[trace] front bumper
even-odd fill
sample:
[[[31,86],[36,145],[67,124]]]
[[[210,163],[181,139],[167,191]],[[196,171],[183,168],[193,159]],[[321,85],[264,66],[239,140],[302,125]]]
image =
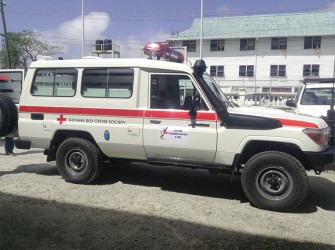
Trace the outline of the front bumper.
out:
[[[311,165],[314,170],[322,171],[329,170],[335,171],[335,146],[333,145],[331,145],[327,150],[320,152],[307,152],[305,153]]]

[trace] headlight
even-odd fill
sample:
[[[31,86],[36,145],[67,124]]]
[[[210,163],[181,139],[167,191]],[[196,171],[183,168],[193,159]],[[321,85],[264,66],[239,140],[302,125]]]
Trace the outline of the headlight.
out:
[[[323,145],[321,146],[327,145],[328,141],[329,133],[329,128],[321,129],[315,129],[308,128],[303,130],[303,132],[312,140],[319,145]]]

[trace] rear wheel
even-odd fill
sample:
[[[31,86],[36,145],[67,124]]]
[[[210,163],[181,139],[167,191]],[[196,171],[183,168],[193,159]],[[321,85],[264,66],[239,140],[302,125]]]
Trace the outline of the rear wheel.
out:
[[[15,104],[9,96],[5,94],[0,92],[0,137],[6,136],[7,135],[13,131],[17,125],[18,117],[18,113],[17,108]]]
[[[63,141],[58,148],[56,156],[56,162],[58,170],[60,174],[65,180],[65,181],[80,184],[87,184],[93,182],[97,178],[101,171],[102,165],[102,160],[101,151],[92,143],[86,139],[73,137],[74,138],[69,138]]]
[[[302,202],[307,194],[308,186],[308,177],[301,163],[295,158],[285,153],[273,151],[269,151],[260,153],[252,157],[246,164],[243,170],[241,181],[244,192],[250,201],[256,206],[263,209],[278,211],[291,211],[298,207]]]

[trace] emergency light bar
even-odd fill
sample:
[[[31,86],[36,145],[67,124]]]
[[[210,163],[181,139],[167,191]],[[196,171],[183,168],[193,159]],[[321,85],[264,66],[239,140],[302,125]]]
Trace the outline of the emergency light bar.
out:
[[[176,50],[172,49],[166,45],[162,43],[158,42],[154,42],[150,43],[147,43],[144,47],[144,54],[148,55],[150,60],[151,59],[156,56],[158,61],[160,58],[164,58],[167,61],[182,63],[184,62],[184,55]]]

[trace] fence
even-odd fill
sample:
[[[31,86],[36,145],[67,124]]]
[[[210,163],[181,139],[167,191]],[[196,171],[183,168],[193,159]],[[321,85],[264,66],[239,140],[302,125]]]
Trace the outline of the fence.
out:
[[[232,102],[240,106],[263,106],[276,108],[283,109],[291,109],[287,106],[286,105],[286,101],[295,97],[295,93],[246,93],[246,89],[240,89],[240,91],[235,93],[225,93],[225,96]]]

